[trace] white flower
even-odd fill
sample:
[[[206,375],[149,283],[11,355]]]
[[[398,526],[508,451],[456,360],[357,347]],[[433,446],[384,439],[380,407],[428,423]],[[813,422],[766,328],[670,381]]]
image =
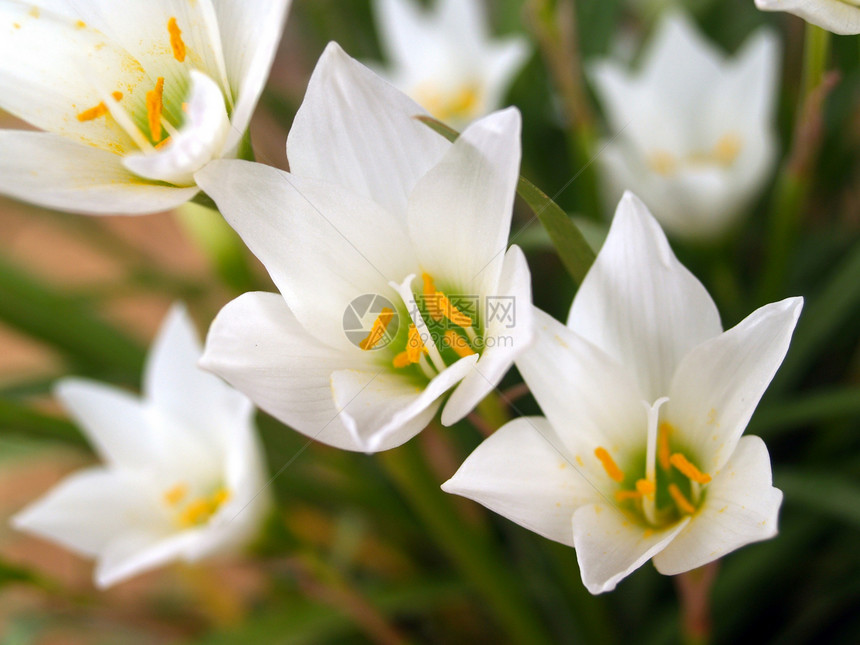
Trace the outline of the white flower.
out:
[[[772,119],[777,77],[779,50],[777,41],[766,29],[757,32],[734,58],[728,59],[703,40],[688,19],[671,12],[659,25],[655,37],[644,54],[640,71],[632,73],[612,61],[602,61],[592,66],[590,75],[608,120],[612,136],[598,158],[609,204],[615,204],[625,189],[631,189],[650,204],[667,232],[692,239],[709,240],[724,233],[757,195],[773,166],[776,142]]]
[[[304,434],[337,447],[370,452],[398,446],[422,430],[442,404],[442,396],[456,385],[441,416],[446,425],[463,418],[499,381],[530,338],[530,278],[524,256],[517,246],[506,249],[520,158],[520,115],[513,107],[474,122],[453,145],[412,117],[424,110],[331,43],[317,65],[287,141],[291,173],[244,161],[215,161],[196,175],[198,181],[267,269],[282,294],[248,293],[223,308],[210,329],[202,364],[230,382],[263,409]]]
[[[576,296],[566,327],[538,310],[534,345],[517,359],[517,366],[547,417],[518,418],[504,426],[477,448],[443,489],[470,498],[540,534],[576,548],[584,584],[593,594],[612,590],[619,581],[652,557],[659,572],[670,575],[696,568],[742,546],[775,535],[782,494],[772,486],[768,452],[760,438],[742,434],[758,402],[785,355],[803,301],[796,297],[762,307],[730,330],[723,332],[715,305],[701,284],[677,261],[656,221],[638,199],[628,192],[621,201],[606,242]]]
[[[494,40],[489,37],[486,17],[481,0],[435,0],[435,10],[425,11],[413,0],[374,0],[374,10],[383,49],[393,68],[382,75],[429,111],[434,117],[460,129],[476,118],[500,107],[503,96],[514,76],[525,62],[529,49],[524,39],[517,37]]]
[[[845,35],[860,34],[860,1],[856,0],[756,0],[756,6],[760,9],[766,11],[784,11],[792,13],[813,24],[837,34]]]
[[[0,129],[0,193],[51,208],[84,213],[147,213],[170,209],[194,197],[198,192],[192,174],[213,158],[236,156],[265,82],[291,0],[145,0],[32,0],[0,0],[0,107],[45,132]]]
[[[56,388],[58,397],[94,445],[105,464],[74,473],[12,519],[14,526],[61,544],[73,551],[98,560],[94,578],[98,587],[104,588],[140,573],[176,560],[196,561],[204,557],[241,548],[256,535],[271,500],[265,488],[262,452],[256,440],[251,402],[217,378],[196,367],[202,350],[192,324],[183,307],[175,306],[166,319],[150,353],[144,376],[144,395],[141,399],[117,388],[81,379],[63,379]]]

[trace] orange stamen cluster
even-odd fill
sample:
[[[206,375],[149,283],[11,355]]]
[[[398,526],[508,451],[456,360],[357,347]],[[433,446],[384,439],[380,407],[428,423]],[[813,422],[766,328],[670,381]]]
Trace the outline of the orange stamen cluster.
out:
[[[711,477],[707,473],[703,473],[697,468],[681,453],[673,453],[670,458],[670,463],[689,479],[700,484],[706,484],[711,481]]]
[[[470,346],[465,338],[457,333],[453,330],[446,330],[444,336],[445,344],[453,349],[460,358],[472,355],[476,353]]]
[[[601,463],[608,476],[615,481],[621,483],[624,479],[624,473],[617,465],[606,449],[602,447],[597,447],[594,452],[595,455]]]
[[[393,318],[394,314],[392,308],[384,307],[374,322],[368,336],[360,342],[359,347],[363,350],[369,350],[374,348],[384,337],[388,326]]]
[[[104,102],[101,102],[93,107],[83,111],[76,115],[79,122],[84,122],[94,120],[109,113],[109,109]],[[122,92],[113,92],[112,96],[116,101],[120,101],[123,97]]]
[[[695,513],[696,509],[686,498],[676,484],[673,483],[668,486],[668,491],[679,510],[683,513],[691,515]]]
[[[393,363],[396,368],[401,368],[419,362],[423,353],[428,352],[415,325],[411,324],[408,330],[406,349],[395,356]]]

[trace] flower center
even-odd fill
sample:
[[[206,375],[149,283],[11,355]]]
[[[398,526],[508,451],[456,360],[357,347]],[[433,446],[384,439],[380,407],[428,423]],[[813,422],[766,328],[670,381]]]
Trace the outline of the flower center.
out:
[[[478,115],[481,107],[481,91],[478,83],[470,82],[458,86],[453,91],[441,89],[436,85],[429,83],[423,83],[414,90],[414,99],[436,118],[442,121],[459,121],[468,120]]]
[[[681,450],[673,449],[675,429],[670,423],[663,421],[655,433],[650,431],[652,442],[644,457],[637,460],[625,471],[620,468],[610,453],[603,447],[596,448],[594,454],[608,477],[619,485],[614,494],[615,500],[621,508],[641,518],[645,524],[656,528],[670,525],[685,516],[695,514],[702,501],[705,488],[711,480],[711,476],[699,470]]]
[[[165,56],[182,64],[188,59],[188,65],[183,65],[176,73],[175,62],[156,70],[150,69],[148,74],[140,67],[141,78],[148,79],[140,83],[136,80],[128,85],[132,88],[127,92],[114,91],[97,104],[78,112],[76,116],[78,121],[86,122],[104,118],[114,120],[143,153],[152,153],[168,145],[183,125],[187,108],[184,98],[188,92],[191,67],[200,67],[200,62],[187,47],[180,27],[175,17],[170,17],[166,24],[164,34]],[[232,97],[225,95],[228,109],[232,109]],[[211,28],[211,19],[206,22]]]
[[[423,285],[420,293],[415,294],[415,304],[426,329],[420,330],[413,321],[408,326],[406,334],[394,339],[389,345],[394,351],[391,365],[400,370],[416,367],[425,378],[430,379],[459,359],[479,352],[483,343],[475,328],[477,320],[477,297],[455,297],[438,290],[432,277],[425,272],[422,276]],[[381,310],[367,335],[359,344],[360,349],[367,351],[374,349],[385,337],[395,314],[391,308],[386,307]]]
[[[184,483],[178,483],[166,491],[163,496],[164,501],[174,514],[175,520],[180,527],[187,528],[203,525],[208,522],[211,518],[230,497],[230,491],[222,486],[216,487],[210,494],[193,497],[189,495],[189,486]]]
[[[736,134],[731,132],[722,136],[710,151],[695,151],[684,157],[679,157],[670,152],[660,149],[654,151],[647,157],[647,163],[650,169],[658,174],[665,176],[672,176],[683,166],[697,166],[714,165],[726,168],[733,164],[741,151],[743,143],[741,138]]]

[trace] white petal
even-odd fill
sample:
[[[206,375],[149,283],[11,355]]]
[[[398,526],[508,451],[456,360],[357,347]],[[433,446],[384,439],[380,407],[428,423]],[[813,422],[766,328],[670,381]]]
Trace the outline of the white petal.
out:
[[[665,548],[690,521],[689,517],[664,530],[646,532],[645,528],[614,507],[596,504],[578,508],[573,518],[574,543],[584,585],[593,595],[613,590],[620,581]]]
[[[305,330],[279,295],[264,293],[247,293],[229,303],[219,313],[210,328],[200,366],[219,375],[254,401],[257,406],[303,434],[319,441],[344,449],[361,450],[341,422],[333,398],[330,379],[333,371],[345,369],[366,369],[374,367],[365,352],[344,353],[320,342]]]
[[[177,188],[145,183],[122,166],[122,159],[117,155],[92,147],[76,143],[60,136],[47,133],[1,130],[0,135],[0,193],[46,207],[79,213],[102,214],[141,214],[169,210],[193,198],[198,192],[197,187]]]
[[[436,164],[451,144],[413,116],[426,114],[425,110],[346,54],[334,43],[330,43],[321,57],[311,78],[303,103],[296,116],[287,140],[287,152],[291,170],[296,175],[328,180],[374,200],[405,219],[407,198],[420,177]]]
[[[706,472],[714,472],[729,458],[763,394],[784,358],[803,303],[802,298],[790,298],[760,308],[730,330],[696,347],[684,357],[673,379],[669,394],[669,401],[664,410],[665,419],[674,425],[698,460],[698,466]]]
[[[185,531],[171,535],[164,535],[141,526],[137,531],[129,532],[112,541],[98,561],[94,575],[96,584],[100,589],[105,589],[127,579],[177,560],[183,559],[185,552],[193,548],[200,538],[199,531]]]
[[[633,373],[644,398],[652,402],[667,393],[671,379],[680,360],[692,347],[722,332],[716,306],[703,286],[675,257],[661,229],[643,203],[631,193],[626,193],[619,204],[606,241],[576,295],[568,321],[569,327],[602,349]]]
[[[230,454],[228,443],[238,428],[248,425],[254,411],[249,400],[215,376],[200,369],[198,365],[202,350],[196,330],[185,308],[177,303],[170,310],[150,350],[144,375],[144,394],[156,409],[179,425],[172,431],[184,433],[202,449],[210,450],[225,458]]]
[[[594,454],[596,447],[602,447],[612,454],[630,451],[631,436],[640,434],[643,448],[645,444],[647,415],[642,398],[629,374],[603,352],[539,309],[534,308],[535,340],[516,360],[517,367],[545,415],[557,430],[570,455],[593,475],[591,479],[603,487],[612,484]]]
[[[125,167],[140,176],[148,179],[186,186],[194,184],[194,173],[211,160],[219,156],[231,127],[221,90],[215,82],[203,73],[192,70],[191,75],[192,83],[187,104],[187,118],[177,135],[172,138],[166,147],[152,154],[137,153],[126,156],[123,160]]]
[[[0,107],[39,128],[67,135],[77,142],[85,143],[116,152],[124,152],[134,147],[133,143],[114,120],[103,116],[92,120],[81,121],[76,116],[102,103],[106,95],[118,90],[129,96],[133,87],[143,82],[145,75],[135,60],[115,44],[105,40],[104,35],[90,28],[78,28],[75,19],[49,11],[32,10],[32,4],[6,1],[0,3]]]
[[[353,299],[365,294],[379,294],[397,302],[388,282],[402,278],[416,264],[404,223],[375,203],[334,184],[292,174],[252,162],[219,160],[209,164],[195,175],[199,185],[214,199],[225,218],[266,267],[293,312],[308,331],[329,344],[355,350],[343,331],[343,315]]]
[[[777,533],[777,517],[783,493],[772,486],[771,470],[769,456],[763,441],[756,436],[747,436],[740,440],[733,455],[708,486],[704,503],[687,527],[660,553],[654,557],[654,565],[664,575],[674,575],[699,567],[747,544],[771,538]]]
[[[498,286],[493,292],[480,299],[484,310],[481,314],[485,329],[480,359],[452,393],[443,411],[441,420],[444,425],[452,425],[470,413],[480,401],[496,387],[513,364],[514,359],[528,347],[533,337],[533,309],[531,303],[531,280],[525,256],[517,246],[512,246],[506,253]]]
[[[555,432],[546,419],[541,417],[521,417],[504,425],[478,446],[460,467],[453,477],[441,486],[444,491],[466,497],[475,501],[534,532],[573,547],[572,517],[577,507],[603,500],[580,472],[576,462],[556,449]]]
[[[151,491],[141,480],[126,476],[121,476],[104,468],[98,467],[83,470],[68,476],[44,496],[15,515],[11,522],[15,528],[39,535],[86,556],[93,557],[100,555],[113,540],[136,527],[149,527],[157,531],[168,531],[168,519],[151,501]]]
[[[225,145],[228,150],[236,145],[246,130],[263,89],[276,53],[291,2],[290,0],[256,0],[252,2],[237,2],[233,0],[213,0],[220,28],[228,78],[236,101],[232,116],[233,129]]]
[[[432,18],[413,0],[374,0],[373,11],[381,46],[392,64],[403,70],[427,71],[427,53],[432,51],[439,39],[438,32],[434,32]]]
[[[844,35],[860,34],[860,8],[842,0],[756,0],[756,5],[759,9],[767,11],[786,11],[794,14],[813,24],[817,25],[834,33]]]
[[[118,388],[78,378],[65,378],[58,381],[54,393],[74,419],[80,423],[84,432],[93,443],[101,457],[116,468],[145,470],[157,457],[159,447],[153,445],[152,431],[148,421],[146,407],[138,398]]]
[[[374,371],[364,370],[341,370],[333,373],[331,377],[332,392],[343,423],[349,431],[355,443],[364,452],[376,452],[396,447],[419,433],[432,419],[440,403],[439,398],[465,376],[475,363],[477,356],[469,356],[461,359],[437,375],[425,386],[418,386],[409,378],[390,372],[387,366],[377,367]]]
[[[409,232],[419,252],[423,269],[438,281],[449,285],[461,294],[486,293],[497,284],[509,233],[514,197],[519,176],[521,117],[515,107],[486,116],[466,129],[436,166],[420,180],[409,198]]]
[[[489,111],[498,108],[513,79],[524,65],[531,51],[528,41],[521,37],[511,37],[493,43],[489,50],[484,56],[486,93],[485,97],[486,107]]]

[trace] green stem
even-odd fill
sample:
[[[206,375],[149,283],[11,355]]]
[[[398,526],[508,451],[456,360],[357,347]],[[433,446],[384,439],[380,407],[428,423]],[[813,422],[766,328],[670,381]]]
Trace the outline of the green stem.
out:
[[[761,301],[771,301],[782,296],[788,269],[800,228],[801,215],[806,204],[814,173],[814,165],[823,135],[821,121],[822,106],[825,98],[836,82],[836,77],[828,79],[825,73],[828,62],[830,41],[828,31],[807,23],[804,50],[803,91],[796,109],[791,152],[780,170],[771,204],[770,231],[767,243],[767,263],[764,269],[760,292]]]
[[[461,521],[459,514],[449,498],[443,493],[424,461],[417,442],[413,441],[400,448],[380,454],[379,459],[391,479],[410,502],[444,552],[459,568],[476,591],[482,595],[514,642],[536,644],[552,642],[537,616],[531,612],[529,599],[522,591],[522,584],[505,565],[505,558],[492,541]]]

